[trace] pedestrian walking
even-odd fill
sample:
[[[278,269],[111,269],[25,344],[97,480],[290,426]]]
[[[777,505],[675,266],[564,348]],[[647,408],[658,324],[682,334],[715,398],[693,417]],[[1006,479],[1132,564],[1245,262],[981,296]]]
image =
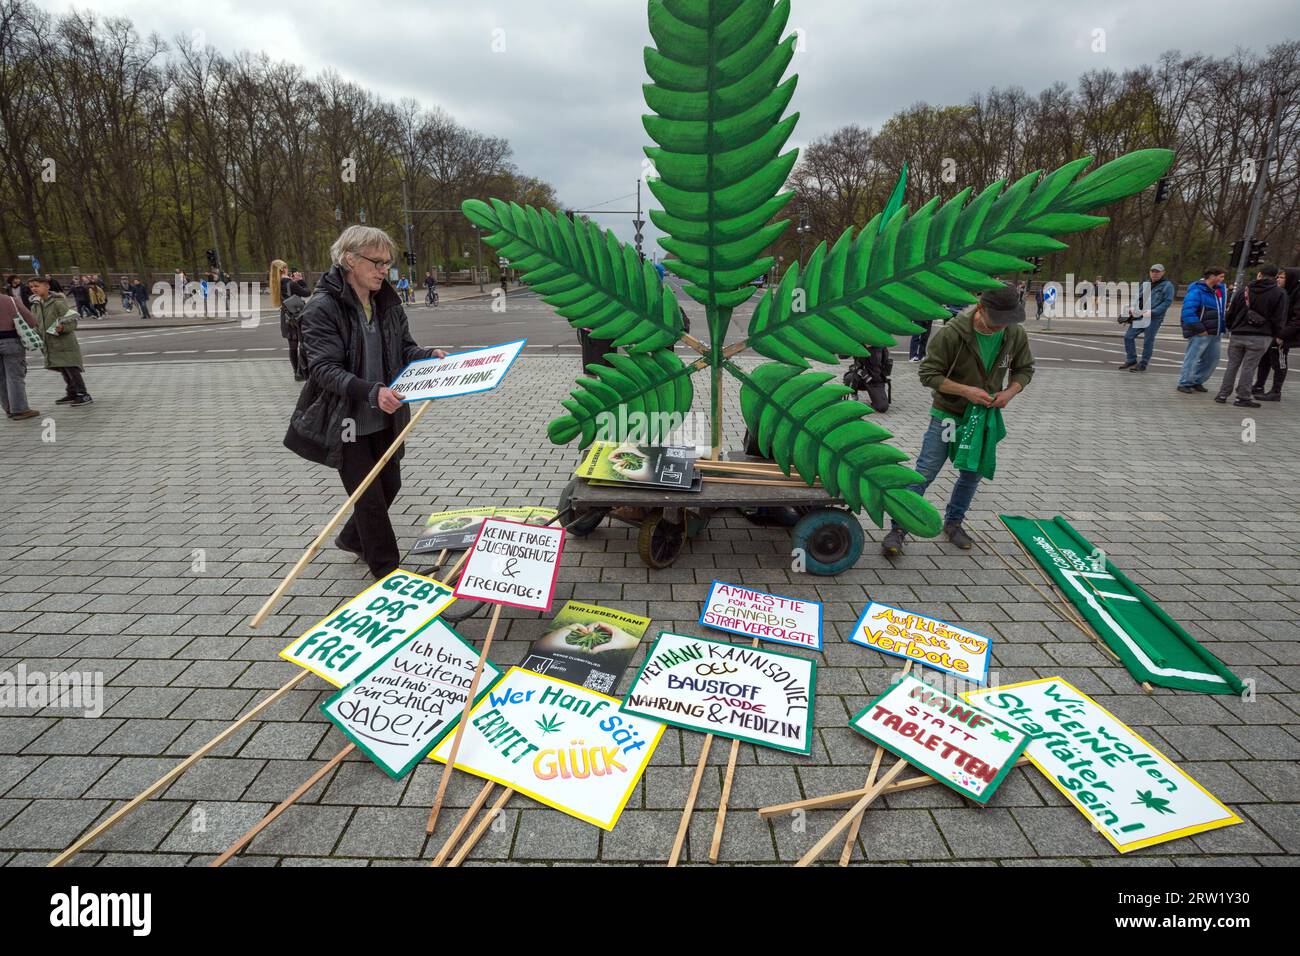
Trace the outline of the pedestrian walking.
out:
[[[108,291],[106,282],[101,275],[96,273],[90,276],[90,293],[92,305],[96,314],[96,318],[104,318],[107,314]]]
[[[924,495],[952,453],[959,424],[968,418],[972,406],[992,412],[1001,410],[1030,383],[1034,373],[1034,361],[1025,329],[1025,306],[1019,291],[1009,282],[980,294],[978,304],[963,310],[935,333],[918,371],[921,383],[932,390],[931,416],[914,469],[925,479],[909,489]],[[945,511],[943,531],[952,545],[968,551],[974,543],[962,524],[981,480],[982,470],[962,470],[956,460],[958,476]],[[895,520],[882,543],[882,554],[891,558],[904,554],[905,534]],[[985,438],[986,445],[1002,437],[998,435]]]
[[[1201,278],[1190,285],[1184,299],[1180,315],[1180,323],[1187,345],[1177,389],[1181,393],[1208,392],[1204,385],[1216,367],[1220,356],[1220,339],[1226,329],[1225,318],[1226,314],[1225,291],[1223,284],[1226,272],[1222,267],[1212,266],[1204,270]]]
[[[271,264],[269,283],[272,304],[280,309],[280,329],[282,337],[286,339],[295,381],[305,381],[307,377],[307,368],[302,356],[300,331],[301,320],[310,291],[300,271],[291,271],[283,260],[274,260]]]
[[[149,320],[151,316],[148,299],[148,290],[145,285],[138,276],[133,276],[130,285],[131,296],[139,308],[141,320]]]
[[[8,286],[0,296],[0,401],[8,418],[12,420],[23,420],[37,417],[41,414],[30,406],[26,392],[27,354],[28,348],[19,332],[17,323],[21,321],[32,331],[36,329],[37,323],[32,313],[22,302],[21,298],[8,294],[13,286]]]
[[[89,285],[85,276],[76,275],[72,277],[70,290],[77,313],[81,317],[93,318],[95,314],[90,298]]]
[[[32,277],[28,282],[32,292],[31,311],[36,323],[35,330],[42,336],[45,350],[45,368],[60,372],[65,383],[66,395],[55,403],[79,407],[91,404],[93,400],[86,389],[83,373],[83,360],[76,334],[79,316],[63,294],[52,290],[48,277]]]
[[[918,320],[916,324],[920,325],[924,329],[922,333],[911,336],[909,344],[909,361],[914,363],[919,362],[925,357],[927,344],[930,338],[933,320]]]
[[[1129,326],[1124,336],[1125,362],[1118,368],[1139,372],[1146,371],[1152,355],[1156,336],[1174,299],[1174,285],[1167,277],[1164,264],[1157,263],[1150,266],[1147,279],[1140,284],[1136,307],[1131,307],[1125,320]],[[1140,359],[1136,349],[1136,341],[1139,336],[1143,337],[1142,353]]]
[[[1266,353],[1260,364],[1252,391],[1253,398],[1261,402],[1271,402],[1280,401],[1282,386],[1287,376],[1290,349],[1300,344],[1300,268],[1288,268],[1280,271],[1278,280],[1288,298],[1287,320],[1282,329],[1281,342],[1275,342]],[[1269,373],[1273,373],[1273,384],[1271,389],[1266,389]]]
[[[1226,325],[1230,332],[1227,367],[1215,401],[1224,405],[1235,388],[1238,395],[1234,406],[1256,408],[1262,406],[1252,398],[1251,389],[1258,365],[1270,346],[1282,342],[1282,332],[1287,320],[1288,297],[1276,281],[1280,270],[1276,266],[1264,265],[1257,270],[1256,278],[1234,296],[1226,317]]]
[[[337,469],[345,490],[354,492],[410,421],[410,409],[388,385],[409,362],[447,354],[441,350],[422,347],[413,341],[402,301],[387,278],[398,248],[386,232],[371,226],[353,225],[344,230],[331,247],[332,268],[320,278],[301,318],[301,341],[309,378],[302,390],[283,443],[305,459]],[[362,558],[377,579],[397,568],[401,556],[388,512],[401,487],[399,447],[356,503],[352,514],[335,541],[339,548]]]

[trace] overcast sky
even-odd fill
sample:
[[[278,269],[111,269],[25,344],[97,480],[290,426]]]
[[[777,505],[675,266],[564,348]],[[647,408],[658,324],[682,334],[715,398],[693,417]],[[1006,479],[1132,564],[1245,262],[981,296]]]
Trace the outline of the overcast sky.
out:
[[[641,125],[642,47],[650,42],[643,0],[186,0],[94,0],[93,4],[35,0],[53,13],[75,7],[130,17],[142,34],[194,34],[227,54],[248,48],[300,64],[313,73],[328,66],[390,100],[407,96],[444,108],[469,127],[509,138],[518,167],[554,184],[565,207],[587,208],[635,191],[647,138]],[[792,141],[797,146],[850,122],[877,128],[891,114],[919,101],[953,105],[990,86],[1020,85],[1032,94],[1058,79],[1072,85],[1085,70],[1105,68],[1120,70],[1152,61],[1169,48],[1223,55],[1240,46],[1261,52],[1268,44],[1296,36],[1294,0],[1236,0],[1230,5],[1202,0],[794,0],[790,27],[803,29],[803,49],[793,60],[801,81],[792,106],[803,114]],[[596,217],[630,240],[629,217]],[[1096,30],[1105,30],[1105,52],[1092,51]],[[610,204],[608,209],[631,208],[632,199]]]

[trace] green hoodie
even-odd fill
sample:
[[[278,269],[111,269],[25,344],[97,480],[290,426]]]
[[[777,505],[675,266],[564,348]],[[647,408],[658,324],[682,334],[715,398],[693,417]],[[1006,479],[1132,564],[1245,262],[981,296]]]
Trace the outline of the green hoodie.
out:
[[[945,416],[962,417],[969,403],[964,397],[942,393],[938,389],[945,378],[961,384],[982,387],[992,395],[1002,390],[1009,370],[1011,382],[1027,387],[1033,377],[1034,365],[1027,334],[1022,325],[1006,326],[1001,347],[991,369],[986,369],[980,358],[977,336],[972,323],[973,306],[961,312],[933,334],[928,342],[926,355],[918,367],[921,384],[932,389],[934,409]]]

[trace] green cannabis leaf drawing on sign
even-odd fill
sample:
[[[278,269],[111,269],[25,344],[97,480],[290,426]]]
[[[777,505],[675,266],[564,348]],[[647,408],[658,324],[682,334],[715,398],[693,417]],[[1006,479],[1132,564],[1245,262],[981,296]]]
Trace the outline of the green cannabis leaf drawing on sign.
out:
[[[466,200],[462,211],[484,231],[484,239],[523,273],[522,280],[574,327],[613,341],[621,352],[607,356],[610,366],[591,365],[547,430],[553,443],[592,442],[599,423],[650,421],[650,443],[663,438],[653,430],[692,407],[694,374],[709,371],[712,446],[721,448],[722,372],[739,380],[742,417],[764,453],[811,485],[820,478],[825,489],[882,526],[886,512],[914,535],[935,536],[942,526],[938,512],[907,486],[923,480],[888,441],[891,433],[865,419],[873,411],[809,362],[830,363],[921,331],[915,320],[946,318],[942,304],[968,305],[1001,274],[1027,270],[1024,258],[1066,248],[1055,236],[1086,230],[1109,221],[1089,211],[1139,192],[1164,174],[1174,157],[1167,149],[1131,152],[1076,180],[1091,158],[1078,159],[1045,176],[1037,170],[1009,185],[999,180],[972,198],[968,188],[944,204],[934,198],[912,214],[902,202],[906,170],[885,209],[860,230],[849,229],[831,246],[821,243],[803,269],[791,265],[779,285],[762,293],[743,340],[726,345],[732,311],[758,291],[749,282],[770,272],[774,259],[765,254],[789,224],[776,217],[795,194],[783,190],[799,151],[782,151],[799,116],[785,116],[798,76],[785,77],[797,37],[782,37],[790,15],[790,0],[649,0],[649,28],[656,46],[646,48],[645,129],[656,145],[645,149],[658,174],[647,181],[661,208],[649,212],[669,256],[664,266],[683,280],[685,293],[705,308],[708,341],[685,335],[676,295],[633,249],[593,223],[497,200]],[[749,349],[770,360],[747,372],[731,359]],[[688,365],[674,351],[680,342],[701,355]]]

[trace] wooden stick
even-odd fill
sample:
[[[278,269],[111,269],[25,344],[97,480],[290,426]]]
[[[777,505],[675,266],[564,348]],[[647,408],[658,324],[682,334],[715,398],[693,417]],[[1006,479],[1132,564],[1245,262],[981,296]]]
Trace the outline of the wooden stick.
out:
[[[705,735],[693,780],[686,801],[668,863],[668,867],[676,867],[688,832],[689,824],[691,818],[714,735],[710,733]]]
[[[1041,565],[1037,562],[1014,534],[1010,537],[1025,556],[1027,562],[1037,570],[1050,590],[1050,595],[1035,585],[1021,570],[1014,567],[997,549],[993,541],[980,528],[974,528],[988,549],[996,556],[1025,583],[1046,600],[1059,617],[1078,628],[1085,636],[1097,644],[1103,652],[1118,663],[1122,663],[1117,655],[1088,624],[1077,610],[1058,590]]]
[[[853,847],[859,834],[861,825],[865,817],[865,813],[857,816],[849,828],[839,862],[840,867],[847,867],[850,861]],[[864,785],[864,790],[870,789],[875,782],[884,753],[884,748],[877,743],[872,759],[868,775]],[[910,672],[914,663],[912,659],[907,659],[900,673],[900,678],[907,676]]]
[[[289,807],[309,791],[318,782],[333,769],[355,748],[355,744],[350,742],[323,766],[313,774],[288,797],[229,847],[208,866],[213,867],[220,867],[235,855],[266,827],[276,819]]]
[[[471,823],[490,795],[495,786],[494,782],[488,781],[472,802],[459,822],[428,866],[433,867],[441,866],[444,862]]]
[[[432,834],[442,807],[447,785],[453,773],[460,746],[468,719],[475,702],[478,687],[502,608],[502,604],[495,604],[479,659],[468,692],[466,702],[458,723],[450,752],[442,773],[426,828],[426,833]]]
[[[866,810],[895,777],[899,775],[909,764],[905,759],[900,758],[885,774],[879,781],[869,788],[857,803],[794,865],[798,867],[806,867],[817,859],[820,855],[841,832],[848,828],[856,817]]]
[[[443,563],[448,553],[448,549],[444,548],[440,552],[434,563],[432,571],[435,573],[440,570]]]
[[[844,846],[839,861],[840,867],[847,867],[851,859],[853,849],[863,821],[865,817],[865,811],[855,817],[848,830]],[[864,790],[869,790],[875,783],[885,749],[877,744],[872,760],[869,772],[864,785]]]
[[[681,341],[689,347],[703,355],[709,355],[709,348],[701,341],[688,333],[682,333]]]
[[[727,812],[730,791],[732,786],[740,742],[739,738],[733,738],[731,744],[727,766],[722,785],[715,826],[709,853],[709,861],[715,865],[718,861]],[[760,642],[756,636],[751,643],[751,647],[757,648]]]
[[[813,810],[840,807],[858,800],[866,793],[868,789],[861,789],[836,793],[758,809],[756,812],[765,820],[784,815],[800,810]],[[940,780],[926,775],[911,778],[891,784],[882,791],[882,795],[908,791],[938,784]],[[1030,762],[1027,757],[1021,757],[1012,767],[1027,766]]]
[[[742,484],[758,486],[771,486],[797,488],[805,488],[809,487],[818,488],[822,487],[819,481],[811,486],[801,481],[789,480],[765,480],[750,478],[733,478],[704,476],[702,481],[709,482]]]
[[[774,473],[779,474],[784,474],[776,463],[743,461],[711,460],[696,460],[696,467],[702,470]]]
[[[506,788],[459,849],[448,865],[452,867],[459,866],[483,835],[509,799],[514,793],[513,789]]]
[[[230,726],[169,771],[107,819],[75,842],[50,862],[48,866],[61,866],[93,840],[118,823],[155,793],[224,741],[243,725],[284,695],[306,677],[310,672],[304,669]]]
[[[388,462],[405,441],[408,435],[431,405],[431,401],[424,401],[411,417],[410,421],[376,463],[370,472],[311,543],[295,565],[251,620],[249,626],[256,629],[270,612],[272,608],[313,557],[324,541],[382,471]]]

